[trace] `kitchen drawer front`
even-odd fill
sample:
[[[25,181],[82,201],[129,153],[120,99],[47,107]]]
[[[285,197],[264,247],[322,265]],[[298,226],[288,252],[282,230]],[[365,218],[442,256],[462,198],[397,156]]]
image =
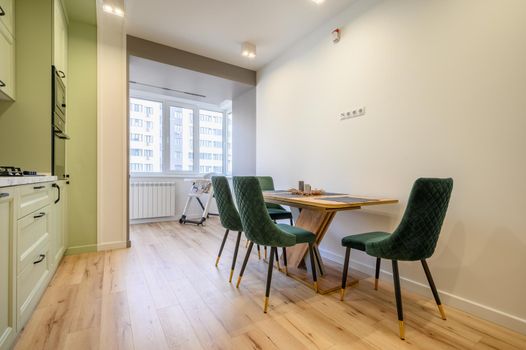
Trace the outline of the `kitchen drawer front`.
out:
[[[0,25],[4,25],[8,32],[13,36],[14,36],[14,0],[0,0]]]
[[[52,183],[45,183],[43,184],[37,184],[26,186],[20,187],[19,191],[19,201],[18,218],[22,218],[29,214],[30,214],[50,204],[53,198]]]
[[[20,331],[24,326],[28,320],[46,288],[50,277],[49,246],[48,242],[43,242],[35,251],[34,261],[33,261],[18,275],[17,282],[17,330]]]
[[[17,254],[18,262],[17,270],[19,274],[22,271],[29,265],[33,264],[34,260],[39,256],[38,248],[44,245],[48,245],[50,238],[50,227],[51,219],[50,217],[51,209],[49,205],[27,216],[22,219],[18,220],[17,231]]]

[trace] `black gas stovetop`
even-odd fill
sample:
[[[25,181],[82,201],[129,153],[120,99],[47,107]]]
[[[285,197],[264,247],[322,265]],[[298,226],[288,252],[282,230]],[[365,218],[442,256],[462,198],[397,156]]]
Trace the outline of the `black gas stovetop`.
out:
[[[0,166],[0,177],[10,177],[31,176],[38,176],[37,172],[35,171],[24,171],[19,168],[14,167],[10,166]]]

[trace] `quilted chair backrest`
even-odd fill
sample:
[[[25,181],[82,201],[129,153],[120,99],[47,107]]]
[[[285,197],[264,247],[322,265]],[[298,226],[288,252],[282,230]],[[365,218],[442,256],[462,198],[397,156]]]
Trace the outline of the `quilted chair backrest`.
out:
[[[257,178],[259,182],[262,191],[274,191],[275,189],[273,179],[271,176],[258,176]],[[282,206],[272,203],[266,203],[266,207],[269,208],[278,209],[282,209]]]
[[[214,176],[211,178],[213,187],[221,223],[224,228],[234,231],[243,231],[240,217],[234,202],[227,177],[222,176]]]
[[[433,178],[420,178],[415,181],[409,197],[408,204],[400,224],[392,236],[392,248],[398,251],[399,260],[419,260],[426,259],[432,256],[434,252],[448,207],[453,186],[453,180],[450,178],[443,179]]]
[[[295,244],[295,236],[282,232],[273,222],[268,213],[264,200],[259,180],[255,177],[234,177],[233,181],[235,194],[244,231],[248,239],[257,244],[268,246],[289,246]]]

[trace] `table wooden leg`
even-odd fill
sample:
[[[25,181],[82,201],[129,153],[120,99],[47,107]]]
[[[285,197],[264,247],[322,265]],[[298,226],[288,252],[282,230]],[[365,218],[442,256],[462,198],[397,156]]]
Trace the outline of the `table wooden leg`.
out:
[[[319,245],[324,237],[331,223],[335,216],[336,212],[331,211],[307,209],[303,209],[299,217],[296,222],[296,226],[300,227],[315,233],[316,237],[316,244]],[[310,269],[305,263],[305,258],[310,258],[307,256],[308,250],[308,244],[300,244],[293,247],[287,248],[287,255],[289,276],[303,283],[312,288],[312,278]],[[324,294],[337,290],[341,288],[341,276],[342,272],[340,267],[323,263],[318,251],[319,258],[319,269],[320,275],[318,278],[318,285],[319,293]],[[356,283],[356,280],[349,279],[348,285]]]

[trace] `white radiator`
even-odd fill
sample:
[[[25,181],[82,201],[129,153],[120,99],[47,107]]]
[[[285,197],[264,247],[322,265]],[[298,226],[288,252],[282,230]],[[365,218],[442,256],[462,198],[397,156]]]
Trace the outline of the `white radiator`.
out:
[[[135,182],[130,184],[130,219],[141,219],[167,217],[176,215],[175,210],[175,183],[171,182]]]

